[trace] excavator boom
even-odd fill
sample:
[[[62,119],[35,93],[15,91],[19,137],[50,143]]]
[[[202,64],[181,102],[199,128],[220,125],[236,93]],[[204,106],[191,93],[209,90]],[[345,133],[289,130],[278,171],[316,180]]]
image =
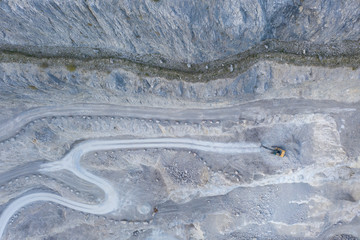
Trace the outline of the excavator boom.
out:
[[[272,146],[271,148],[269,147],[267,147],[263,145],[260,146],[268,150],[270,150],[273,154],[278,156],[280,157],[284,157],[286,153],[286,151],[285,150],[281,148],[276,146]]]

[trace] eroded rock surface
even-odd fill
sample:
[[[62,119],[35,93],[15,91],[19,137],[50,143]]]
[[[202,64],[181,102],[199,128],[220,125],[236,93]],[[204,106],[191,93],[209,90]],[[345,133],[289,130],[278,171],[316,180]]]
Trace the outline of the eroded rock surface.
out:
[[[94,1],[4,1],[0,2],[0,180],[0,239],[287,239],[359,239],[360,183],[360,109],[359,1],[246,1],[122,1],[118,2]],[[268,152],[260,145],[279,146],[286,150],[286,156],[281,158]]]
[[[3,49],[11,49],[34,54],[40,53],[53,55],[102,56],[113,55],[138,61],[151,63],[155,65],[175,66],[181,63],[190,64],[208,62],[238,54],[258,45],[263,41],[271,39],[287,42],[297,42],[301,44],[345,44],[345,41],[358,41],[360,32],[360,3],[356,0],[340,2],[336,0],[299,1],[287,0],[276,1],[262,0],[192,1],[156,1],[152,0],[111,2],[105,1],[31,1],[3,0],[0,5],[1,36],[0,43]]]

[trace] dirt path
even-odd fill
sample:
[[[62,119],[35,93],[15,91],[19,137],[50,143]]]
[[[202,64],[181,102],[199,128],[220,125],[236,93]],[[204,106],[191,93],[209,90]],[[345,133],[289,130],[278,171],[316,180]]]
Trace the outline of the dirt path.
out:
[[[160,138],[156,139],[141,139],[119,140],[89,140],[81,143],[74,148],[62,159],[56,162],[42,164],[39,172],[51,172],[63,170],[67,170],[84,180],[96,185],[104,191],[105,195],[104,201],[98,205],[91,205],[77,202],[54,194],[46,193],[39,193],[31,194],[18,198],[7,207],[0,216],[0,236],[2,236],[8,221],[19,209],[31,203],[39,201],[50,201],[71,208],[75,210],[93,214],[107,214],[121,207],[121,203],[119,203],[118,194],[109,182],[85,170],[80,164],[80,160],[84,154],[94,151],[104,150],[123,149],[161,148],[192,149],[201,151],[221,153],[222,154],[228,154],[251,153],[260,151],[260,145],[256,143],[221,143],[201,141],[192,139],[183,139]]]
[[[205,119],[220,120],[232,120],[236,121],[240,119],[256,119],[257,116],[270,114],[285,113],[293,114],[298,113],[336,113],[346,111],[356,111],[356,107],[352,104],[339,103],[332,101],[316,101],[288,99],[286,100],[265,100],[250,102],[235,106],[213,109],[172,109],[141,107],[130,107],[105,104],[78,104],[63,106],[51,106],[34,108],[20,113],[12,118],[4,121],[0,125],[0,141],[5,140],[16,134],[23,126],[30,122],[44,117],[59,116],[79,116],[83,115],[98,116],[115,116],[139,118],[152,119],[177,120],[201,120]]]

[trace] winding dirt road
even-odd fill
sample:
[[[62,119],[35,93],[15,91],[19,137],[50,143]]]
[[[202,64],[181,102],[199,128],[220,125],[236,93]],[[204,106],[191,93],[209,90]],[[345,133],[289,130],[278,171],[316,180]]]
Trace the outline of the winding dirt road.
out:
[[[93,214],[107,214],[121,208],[121,203],[119,199],[119,194],[109,182],[85,170],[80,164],[81,157],[88,153],[95,151],[119,149],[137,149],[160,148],[187,149],[224,154],[238,154],[260,152],[260,143],[231,143],[211,142],[185,138],[153,138],[149,139],[96,139],[84,141],[76,145],[60,160],[55,162],[38,164],[38,172],[54,172],[62,170],[68,170],[78,177],[97,186],[104,191],[105,195],[103,202],[97,205],[93,205],[74,201],[52,193],[34,193],[19,198],[9,204],[2,213],[0,217],[0,239],[3,234],[10,219],[18,210],[27,205],[39,201],[50,201],[80,211]],[[77,104],[69,106],[54,106],[34,108],[19,114],[13,118],[0,123],[0,141],[10,138],[28,123],[40,118],[52,116],[91,115],[100,116],[116,116],[140,118],[148,118],[172,120],[203,120],[209,119],[237,121],[242,118],[255,119],[261,113],[288,113],[292,114],[304,112],[308,113],[327,112],[357,111],[353,105],[336,103],[328,101],[321,101],[293,100],[280,101],[272,100],[270,101],[259,101],[231,107],[212,109],[188,109],[182,110],[172,109],[128,107],[100,104]],[[290,174],[291,180],[285,178],[284,182],[297,182],[296,176]],[[271,183],[275,179],[268,179],[261,184],[265,185]],[[6,179],[11,176],[4,176]]]
[[[105,180],[87,171],[81,167],[80,162],[83,155],[90,152],[104,150],[121,149],[164,148],[191,149],[201,151],[214,152],[224,154],[234,154],[260,152],[260,145],[256,143],[230,143],[210,142],[184,138],[153,138],[155,139],[105,140],[90,140],[82,142],[76,146],[61,160],[54,162],[42,164],[40,167],[40,172],[51,172],[63,170],[68,170],[78,177],[96,185],[104,191],[105,197],[102,203],[97,205],[92,205],[78,202],[67,199],[55,194],[47,193],[36,193],[27,195],[19,198],[7,206],[0,218],[0,236],[2,236],[9,220],[19,209],[31,203],[39,201],[49,201],[80,211],[93,214],[107,214],[121,207],[121,203],[119,201],[118,194],[111,184]]]

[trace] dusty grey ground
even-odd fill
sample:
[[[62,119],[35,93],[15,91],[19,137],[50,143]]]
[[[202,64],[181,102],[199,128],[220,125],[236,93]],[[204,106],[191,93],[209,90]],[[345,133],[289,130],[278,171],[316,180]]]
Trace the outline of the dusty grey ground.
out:
[[[270,1],[164,1],[121,1],[112,4],[98,1],[2,1],[0,7],[0,239],[296,239],[360,239],[360,67],[360,18],[359,1]],[[284,158],[277,157],[260,148],[260,144],[281,146],[288,152]]]

